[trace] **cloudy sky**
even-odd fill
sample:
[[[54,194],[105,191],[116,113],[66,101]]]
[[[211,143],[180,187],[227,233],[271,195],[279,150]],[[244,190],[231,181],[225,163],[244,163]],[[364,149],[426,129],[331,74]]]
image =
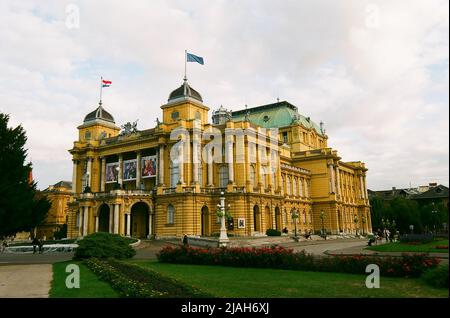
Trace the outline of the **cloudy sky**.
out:
[[[205,58],[205,66],[189,63],[187,75],[192,86],[200,91],[206,104],[213,109],[221,105],[233,110],[274,102],[278,97],[299,107],[300,112],[318,122],[325,121],[330,146],[338,150],[344,161],[363,160],[369,169],[368,187],[372,189],[413,186],[430,182],[449,183],[449,42],[449,4],[447,0],[393,1],[332,0],[286,1],[241,0],[169,1],[145,0],[117,1],[28,1],[0,0],[0,112],[10,113],[10,125],[22,124],[27,131],[29,155],[34,167],[34,176],[41,189],[60,180],[71,180],[72,164],[68,151],[77,137],[77,128],[87,113],[95,109],[98,102],[100,76],[113,81],[113,85],[104,91],[104,107],[113,114],[118,124],[138,120],[138,129],[152,128],[170,92],[181,84],[184,70],[184,49]]]

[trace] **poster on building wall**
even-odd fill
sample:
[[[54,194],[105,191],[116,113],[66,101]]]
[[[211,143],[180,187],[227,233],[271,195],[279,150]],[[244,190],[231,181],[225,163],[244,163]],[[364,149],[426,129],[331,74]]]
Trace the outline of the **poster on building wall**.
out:
[[[245,218],[238,218],[238,224],[237,224],[239,229],[241,229],[245,228]]]
[[[119,165],[118,161],[114,163],[107,163],[106,166],[106,175],[105,182],[108,183],[113,183],[118,181]]]
[[[137,160],[135,159],[131,159],[133,160],[125,160],[123,163],[123,177],[124,181],[131,180],[135,180],[137,176]]]
[[[156,159],[157,161],[157,156],[155,155],[153,156],[148,156],[142,157],[141,167],[141,176],[144,178],[155,177],[157,172],[157,164]]]

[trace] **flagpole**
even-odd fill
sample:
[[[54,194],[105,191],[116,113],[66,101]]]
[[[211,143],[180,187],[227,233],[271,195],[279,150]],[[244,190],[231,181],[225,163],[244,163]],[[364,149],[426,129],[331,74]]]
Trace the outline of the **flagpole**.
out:
[[[186,81],[187,79],[186,71],[187,67],[186,68],[187,62],[187,50],[185,50],[184,64],[185,68],[184,80]]]
[[[102,102],[102,90],[103,84],[102,86],[103,77],[101,77],[100,86],[100,99],[99,103],[101,106]]]

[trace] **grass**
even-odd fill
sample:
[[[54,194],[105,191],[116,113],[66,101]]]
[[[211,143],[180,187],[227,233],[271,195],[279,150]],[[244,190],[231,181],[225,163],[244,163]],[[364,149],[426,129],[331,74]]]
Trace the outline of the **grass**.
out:
[[[131,262],[143,267],[149,268],[168,276],[179,280],[204,291],[220,297],[254,297],[319,298],[352,297],[448,297],[448,289],[441,289],[428,286],[421,279],[391,278],[381,277],[379,289],[368,289],[365,285],[366,276],[349,274],[280,270],[272,269],[238,268],[217,266],[172,264],[136,260]]]
[[[414,244],[397,242],[388,243],[380,245],[367,247],[366,249],[375,251],[384,252],[414,252],[437,253],[447,253],[450,251],[447,249],[436,249],[435,247],[438,245],[448,245],[450,240],[446,239],[444,240],[439,240],[428,243],[415,245]]]
[[[67,262],[61,262],[53,264],[53,279],[50,292],[50,297],[55,298],[116,298],[119,296],[108,283],[99,280],[97,276],[93,273],[84,265],[79,262],[69,261]],[[80,289],[68,289],[65,284],[65,280],[69,274],[65,272],[65,269],[68,264],[75,264],[79,265],[80,271]]]

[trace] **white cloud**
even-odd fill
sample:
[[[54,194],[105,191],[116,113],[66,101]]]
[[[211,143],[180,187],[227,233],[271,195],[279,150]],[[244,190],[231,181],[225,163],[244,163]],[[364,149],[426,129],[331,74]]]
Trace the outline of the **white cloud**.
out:
[[[344,160],[362,160],[369,168],[368,186],[377,189],[436,181],[448,184],[448,27],[448,1],[442,1],[286,1],[132,1],[125,5],[120,1],[64,1],[3,1],[0,5],[0,110],[10,113],[13,124],[22,123],[28,132],[30,154],[35,166],[34,174],[42,188],[61,179],[71,179],[71,162],[68,150],[77,136],[76,127],[88,112],[94,109],[98,99],[98,76],[113,80],[113,86],[104,92],[105,105],[119,124],[138,119],[140,129],[152,127],[170,91],[180,85],[183,74],[183,55],[185,48],[205,58],[206,66],[188,64],[188,76],[192,85],[201,92],[206,103],[213,109],[221,104],[233,109],[273,102],[279,97],[299,106],[300,111],[316,121],[325,120],[330,145],[337,149]],[[71,2],[80,8],[80,28],[66,28],[66,8]]]

